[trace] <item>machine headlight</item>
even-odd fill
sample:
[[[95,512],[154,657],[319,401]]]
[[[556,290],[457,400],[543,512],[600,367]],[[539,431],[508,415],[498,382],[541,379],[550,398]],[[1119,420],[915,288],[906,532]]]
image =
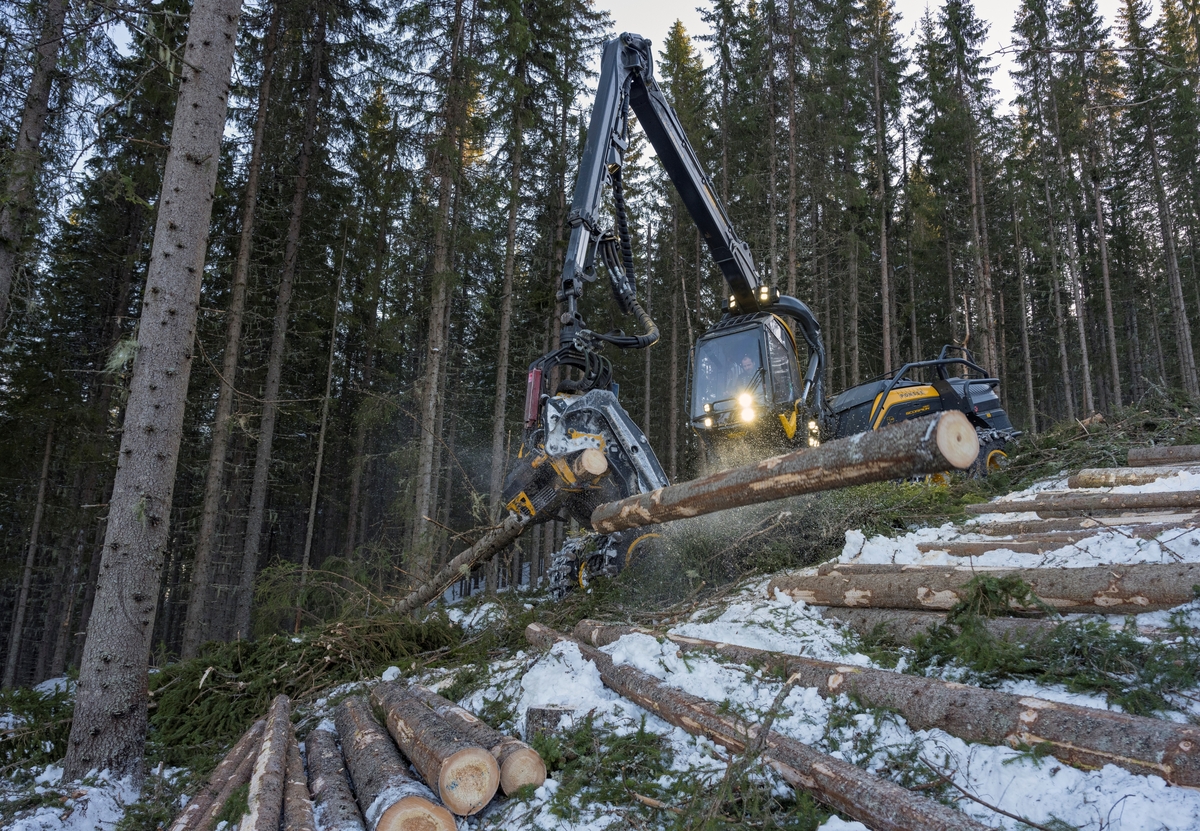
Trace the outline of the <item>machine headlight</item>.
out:
[[[711,412],[711,404],[706,402],[703,406],[703,409],[706,414],[707,413]]]
[[[713,419],[706,416],[703,420],[704,426],[707,428],[711,428],[713,425]]]
[[[748,393],[742,393],[738,398],[738,405],[744,409],[752,408],[753,401],[752,396]]]
[[[818,423],[814,420],[810,420],[807,425],[810,432],[816,432],[818,429]]]
[[[751,407],[747,406],[741,410],[740,416],[743,422],[752,422],[755,418],[755,410]]]

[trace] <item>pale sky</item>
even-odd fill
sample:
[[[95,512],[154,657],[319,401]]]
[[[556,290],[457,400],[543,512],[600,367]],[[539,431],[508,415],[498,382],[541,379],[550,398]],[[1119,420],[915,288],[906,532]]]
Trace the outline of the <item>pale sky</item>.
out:
[[[693,0],[597,0],[597,6],[610,10],[616,32],[630,31],[652,39],[656,56],[660,50],[670,27],[677,18],[682,21],[686,30],[693,36],[708,31],[696,7],[700,4]],[[993,77],[1005,110],[1013,95],[1013,87],[1008,75],[1011,60],[1004,52],[1011,42],[1011,30],[1020,0],[975,0],[976,13],[991,24],[988,51],[997,70]],[[939,0],[894,0],[901,19],[900,29],[907,37],[911,34],[928,5],[936,9]],[[1114,32],[1119,0],[1098,0],[1099,9]]]

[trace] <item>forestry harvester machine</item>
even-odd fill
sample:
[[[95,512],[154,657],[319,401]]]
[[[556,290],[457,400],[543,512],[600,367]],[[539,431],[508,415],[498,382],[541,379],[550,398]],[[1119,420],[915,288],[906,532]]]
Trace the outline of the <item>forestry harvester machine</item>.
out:
[[[659,328],[636,298],[633,254],[622,181],[632,110],[708,247],[730,290],[722,317],[695,343],[690,361],[691,423],[710,462],[741,463],[774,451],[800,447],[949,408],[963,409],[981,428],[1011,429],[995,395],[996,379],[951,379],[945,369],[955,363],[986,375],[968,356],[909,365],[894,375],[845,391],[829,406],[824,396],[826,357],[818,321],[808,306],[763,282],[747,244],[739,238],[676,115],[654,79],[650,40],[627,32],[605,43],[595,101],[568,219],[570,234],[556,297],[562,308],[559,347],[535,360],[528,369],[522,442],[516,466],[508,474],[502,500],[509,510],[538,521],[574,519],[585,529],[596,506],[668,486],[667,477],[645,435],[619,404],[611,361],[602,354],[603,348],[646,349],[659,340]],[[645,528],[614,534],[571,537],[548,569],[552,591],[562,593],[596,575],[615,575],[656,532]],[[589,329],[579,308],[585,284],[595,281],[603,268],[619,311],[635,319],[639,334]],[[920,386],[906,374],[929,365],[940,373],[938,382]],[[615,217],[602,217],[603,194],[609,190]],[[982,419],[973,411],[977,404],[988,409]]]

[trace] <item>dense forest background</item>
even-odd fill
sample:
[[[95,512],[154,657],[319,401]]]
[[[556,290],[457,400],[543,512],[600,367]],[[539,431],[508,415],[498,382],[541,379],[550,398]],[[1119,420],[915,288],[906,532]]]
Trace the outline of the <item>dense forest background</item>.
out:
[[[555,282],[561,265],[571,187],[591,104],[591,72],[614,23],[585,0],[259,0],[244,9],[225,138],[155,638],[159,658],[194,655],[204,641],[250,637],[368,608],[443,562],[495,514],[500,478],[519,445],[525,366],[556,341]],[[768,282],[812,305],[825,329],[832,392],[959,342],[997,374],[1013,421],[1025,431],[1177,391],[1200,400],[1192,324],[1200,313],[1200,101],[1200,5],[1194,0],[1124,0],[1117,21],[1103,21],[1093,0],[1024,0],[1013,23],[1017,99],[1000,102],[983,45],[987,26],[968,0],[932,5],[908,38],[889,0],[712,0],[703,36],[676,25],[657,53],[656,73]],[[0,7],[0,283],[10,303],[0,310],[0,628],[6,635],[4,684],[38,682],[78,663],[93,599],[171,119],[188,11],[187,0],[6,0]],[[638,292],[665,334],[647,353],[615,355],[622,399],[674,479],[693,471],[698,450],[682,416],[689,344],[719,316],[724,284],[664,176],[639,138],[625,176],[635,235]],[[536,529],[492,583],[537,575],[564,529]],[[624,325],[599,286],[584,306],[593,328]]]

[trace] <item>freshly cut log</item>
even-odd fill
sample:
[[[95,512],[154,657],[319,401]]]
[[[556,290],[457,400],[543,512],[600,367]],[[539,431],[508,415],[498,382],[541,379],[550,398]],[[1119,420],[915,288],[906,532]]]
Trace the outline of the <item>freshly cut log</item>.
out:
[[[1054,702],[889,671],[843,665],[731,644],[674,635],[664,636],[685,651],[704,651],[788,677],[828,698],[845,694],[870,706],[893,710],[903,716],[913,730],[938,728],[963,739],[1011,746],[1049,744],[1051,753],[1064,762],[1092,769],[1112,763],[1138,774],[1154,774],[1178,785],[1200,786],[1200,728],[1162,720]],[[575,638],[602,647],[630,633],[664,637],[663,633],[637,627],[584,620],[575,625]]]
[[[1186,472],[1195,472],[1195,468],[1190,469],[1178,466],[1145,466],[1147,467],[1083,469],[1068,478],[1068,487],[1073,489],[1082,488],[1101,488],[1117,486],[1148,484],[1162,478],[1176,476]]]
[[[1110,528],[1155,527],[1170,528],[1200,522],[1200,514],[1190,513],[1140,513],[1123,516],[1103,517],[1080,516],[1057,519],[1042,519],[1005,522],[991,522],[984,524],[966,524],[959,526],[960,532],[999,536],[1005,536],[1028,533],[1065,532],[1080,530],[1102,530]]]
[[[246,831],[278,831],[282,813],[286,771],[286,756],[292,731],[289,697],[281,694],[275,698],[269,710],[261,746],[251,779],[247,800],[248,808],[240,827]]]
[[[221,810],[230,793],[248,781],[266,723],[261,718],[249,728],[217,766],[205,784],[192,798],[171,825],[170,831],[194,831],[211,826],[212,820]]]
[[[935,551],[944,552],[952,556],[978,556],[992,551],[1003,550],[1019,553],[1041,554],[1094,538],[1105,529],[1079,532],[1049,532],[1042,534],[1024,534],[1005,539],[983,540],[957,540],[938,542],[924,542],[915,544],[918,550],[923,553]],[[1121,532],[1124,536],[1141,539],[1153,539],[1163,532],[1180,526],[1169,526],[1156,525],[1131,528]]]
[[[1037,598],[1059,611],[1111,614],[1134,614],[1171,608],[1194,599],[1193,586],[1200,584],[1200,563],[1177,563],[1173,564],[1140,564],[1079,568],[1043,568],[990,570],[986,573],[1001,576],[1014,575],[1029,584]],[[825,606],[889,608],[925,610],[952,608],[964,595],[964,589],[977,570],[965,568],[924,567],[906,569],[892,573],[834,573],[810,576],[785,575],[774,578],[768,586],[768,597],[774,597],[777,590],[797,600]],[[1033,611],[1037,609],[1013,606],[1020,611]]]
[[[547,736],[559,734],[561,730],[562,717],[567,716],[573,719],[576,709],[572,707],[546,705],[544,706],[532,706],[527,709],[526,716],[525,737],[531,741],[540,736]]]
[[[1128,452],[1127,459],[1129,466],[1140,466],[1159,465],[1192,462],[1200,462],[1200,445],[1178,445],[1174,446],[1161,446],[1138,448],[1131,448]]]
[[[326,831],[365,831],[362,816],[355,802],[335,734],[318,726],[309,733],[306,740],[309,786],[315,805],[315,811],[320,814],[322,829]]]
[[[1117,494],[1108,493],[1096,494],[1047,493],[1038,495],[1030,499],[1004,500],[966,505],[966,513],[976,514],[1011,513],[1035,511],[1041,514],[1045,512],[1078,512],[1183,509],[1200,509],[1200,491],[1177,491],[1175,492]]]
[[[500,526],[489,531],[477,542],[450,560],[445,567],[395,605],[392,610],[400,615],[412,613],[440,595],[477,565],[490,559],[519,537],[528,523],[529,517],[510,513]]]
[[[483,809],[497,792],[500,778],[499,766],[489,750],[467,739],[419,699],[405,693],[403,688],[393,682],[382,682],[372,690],[372,699],[383,711],[388,729],[403,753],[412,763],[450,811],[461,816],[473,815]]]
[[[499,765],[501,790],[507,795],[526,785],[541,786],[546,778],[546,767],[539,754],[530,746],[516,738],[508,736],[492,728],[467,710],[423,686],[412,685],[401,689],[424,703],[436,713],[448,724],[454,727],[464,739],[489,750]]]
[[[984,826],[964,814],[790,738],[771,730],[763,737],[761,758],[793,786],[805,790],[819,801],[859,821],[875,831],[983,831]],[[584,642],[534,622],[526,628],[526,639],[533,645],[548,648],[561,640],[576,644],[584,658],[594,663],[605,685],[650,712],[692,734],[704,736],[735,753],[741,753],[758,735],[758,727],[717,704],[674,687],[632,666],[614,664],[610,656]]]
[[[283,831],[316,831],[314,816],[314,809],[305,774],[304,764],[294,730],[290,730],[286,764],[286,780],[283,805]]]
[[[822,610],[822,618],[841,620],[861,636],[869,636],[879,628],[899,643],[910,643],[916,635],[927,635],[930,629],[945,623],[947,616],[943,613],[889,609],[857,608],[826,608]],[[992,636],[1002,640],[1029,640],[1050,633],[1061,624],[1057,621],[1040,618],[980,618],[980,622]]]
[[[816,574],[823,576],[872,575],[895,574],[907,572],[923,573],[938,569],[961,571],[972,574],[986,572],[1009,571],[1012,567],[1002,566],[955,565],[941,565],[931,566],[926,564],[908,563],[866,564],[833,562],[821,563]]]
[[[438,803],[432,791],[413,777],[388,733],[375,719],[366,700],[358,696],[345,699],[335,711],[335,721],[349,772],[368,831],[456,831],[456,822],[450,812]]]
[[[590,518],[594,530],[610,533],[798,495],[868,483],[968,468],[978,455],[979,445],[975,429],[961,412],[950,411],[923,418],[910,420],[749,465],[722,471],[687,482],[598,506]]]

